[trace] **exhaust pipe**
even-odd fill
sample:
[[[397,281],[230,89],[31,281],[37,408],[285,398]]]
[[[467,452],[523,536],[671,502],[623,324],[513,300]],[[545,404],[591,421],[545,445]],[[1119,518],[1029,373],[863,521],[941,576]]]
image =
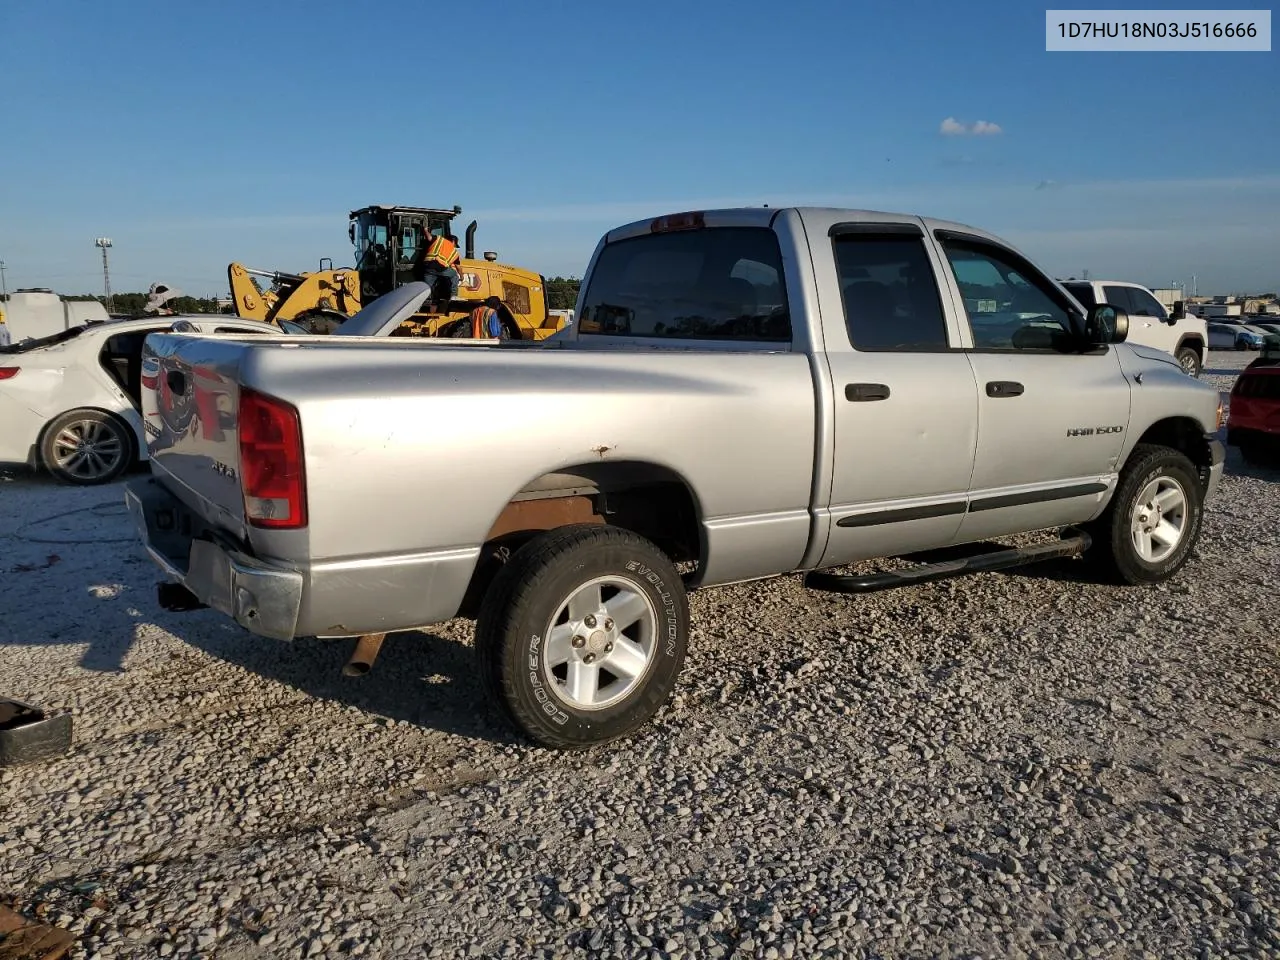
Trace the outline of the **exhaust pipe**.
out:
[[[467,227],[465,233],[465,259],[474,259],[475,247],[474,242],[474,238],[477,227],[477,221],[473,219]]]
[[[342,671],[344,676],[353,677],[363,676],[369,672],[385,638],[385,633],[363,635],[359,637],[354,650]]]

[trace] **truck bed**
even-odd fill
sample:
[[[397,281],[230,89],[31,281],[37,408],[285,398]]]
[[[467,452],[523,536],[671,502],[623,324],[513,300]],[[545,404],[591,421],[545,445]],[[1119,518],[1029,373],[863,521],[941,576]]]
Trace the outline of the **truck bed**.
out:
[[[787,351],[601,350],[406,340],[199,337],[168,333],[147,339],[157,378],[144,400],[154,471],[160,485],[243,554],[291,566],[302,574],[299,633],[357,635],[411,616],[424,625],[454,614],[478,550],[506,505],[527,490],[542,490],[575,468],[636,462],[654,466],[710,495],[698,505],[708,549],[705,582],[726,582],[797,566],[809,540],[816,434],[815,391],[808,357]],[[298,529],[266,529],[246,522],[239,444],[241,392],[262,391],[297,408],[304,454],[306,525]],[[386,596],[369,596],[365,615],[337,617],[310,604],[319,581],[334,598],[345,571],[383,567]],[[440,589],[403,590],[416,577],[425,586],[434,578],[449,582]]]

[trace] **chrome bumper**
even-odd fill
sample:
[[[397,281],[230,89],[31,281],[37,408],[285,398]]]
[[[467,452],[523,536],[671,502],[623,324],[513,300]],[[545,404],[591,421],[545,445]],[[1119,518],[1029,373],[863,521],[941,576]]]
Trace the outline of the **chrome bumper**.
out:
[[[273,567],[249,556],[192,533],[195,517],[178,499],[149,477],[132,480],[125,487],[125,501],[141,540],[152,561],[183,586],[202,603],[230,617],[247,630],[267,638],[288,639],[295,637],[305,579],[300,571]]]

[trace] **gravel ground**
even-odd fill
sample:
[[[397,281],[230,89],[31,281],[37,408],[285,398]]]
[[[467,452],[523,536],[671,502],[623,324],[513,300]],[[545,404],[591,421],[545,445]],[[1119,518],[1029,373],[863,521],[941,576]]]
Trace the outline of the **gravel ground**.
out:
[[[0,899],[79,935],[74,957],[816,957],[1213,957],[1240,954],[1280,956],[1280,715],[1276,697],[1276,572],[1280,567],[1280,474],[1249,470],[1232,451],[1196,557],[1173,584],[1123,591],[1076,581],[1069,563],[855,598],[807,593],[795,577],[705,592],[692,599],[695,630],[680,697],[636,739],[575,756],[534,749],[512,739],[483,702],[471,666],[469,623],[389,638],[373,673],[356,681],[339,676],[350,641],[278,643],[253,637],[209,611],[171,615],[154,603],[155,569],[136,550],[117,486],[79,491],[17,474],[0,475],[0,692],[75,712],[76,745],[63,759],[0,771]],[[1216,353],[1205,376],[1226,391],[1247,357]]]

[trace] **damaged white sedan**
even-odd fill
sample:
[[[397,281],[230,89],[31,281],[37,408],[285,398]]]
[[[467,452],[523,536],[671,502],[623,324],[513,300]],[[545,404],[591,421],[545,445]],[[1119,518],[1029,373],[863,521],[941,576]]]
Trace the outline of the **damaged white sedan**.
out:
[[[183,329],[204,334],[281,335],[281,328],[268,323],[214,315],[170,315],[87,323],[43,337],[0,346],[0,463],[20,463],[36,469],[45,468],[62,481],[83,486],[111,482],[148,456],[139,406],[143,383],[142,348],[147,334]]]

